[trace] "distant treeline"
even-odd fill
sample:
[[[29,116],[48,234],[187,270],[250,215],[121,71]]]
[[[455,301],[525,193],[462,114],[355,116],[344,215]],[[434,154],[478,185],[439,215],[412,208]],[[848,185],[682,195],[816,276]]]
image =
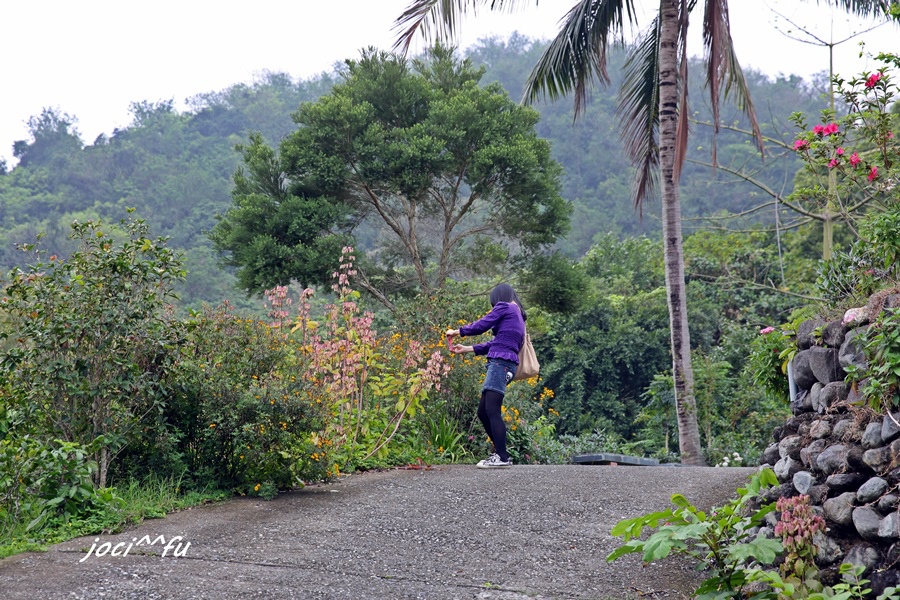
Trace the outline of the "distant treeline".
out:
[[[43,234],[43,246],[64,256],[72,249],[67,237],[71,221],[95,218],[118,221],[130,206],[149,223],[152,233],[170,237],[170,246],[186,253],[187,281],[179,291],[185,306],[238,298],[232,275],[221,268],[206,234],[231,203],[232,176],[241,163],[235,145],[245,142],[251,132],[259,132],[272,144],[295,129],[291,116],[301,103],[318,99],[342,76],[338,71],[299,81],[281,73],[268,73],[253,83],[195,96],[185,112],[175,110],[173,101],[133,103],[131,124],[86,144],[77,133],[77,116],[47,109],[29,120],[30,139],[14,143],[15,168],[0,170],[0,267],[5,269],[29,260],[16,246]],[[575,121],[571,101],[539,102],[539,134],[551,141],[554,157],[564,166],[563,196],[575,205],[571,232],[559,248],[576,259],[608,234],[621,238],[644,234],[656,238],[660,229],[655,202],[645,206],[642,219],[630,204],[631,173],[618,136],[615,94],[624,54],[613,55],[609,70],[614,83],[607,89],[595,89],[583,115]],[[692,131],[690,157],[682,177],[682,202],[686,219],[743,211],[766,199],[755,185],[738,180],[725,169],[708,168],[714,140],[707,106],[699,100],[692,109],[697,122]],[[763,131],[770,138],[791,141],[793,133],[787,117],[796,110],[815,117],[823,104],[824,81],[807,82],[797,77],[772,79],[751,70],[747,75]],[[473,62],[487,68],[483,83],[499,81],[516,100],[542,46],[515,34],[509,40],[485,39],[468,53]],[[790,189],[798,164],[792,159],[760,161],[748,136],[735,130],[746,129],[735,108],[723,114],[723,122],[734,127],[722,129],[715,141],[719,164],[757,170],[760,181],[774,189]],[[691,96],[701,100],[699,67],[693,70],[698,78]]]

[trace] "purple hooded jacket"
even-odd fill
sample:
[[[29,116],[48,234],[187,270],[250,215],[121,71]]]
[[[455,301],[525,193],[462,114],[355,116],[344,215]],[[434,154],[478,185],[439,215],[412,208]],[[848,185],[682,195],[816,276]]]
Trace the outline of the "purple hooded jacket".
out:
[[[494,336],[490,341],[473,345],[475,355],[485,355],[489,358],[497,358],[511,361],[518,365],[518,354],[524,342],[525,326],[521,311],[515,303],[498,302],[489,313],[474,323],[460,327],[459,331],[461,336],[469,336],[481,334],[491,329]]]

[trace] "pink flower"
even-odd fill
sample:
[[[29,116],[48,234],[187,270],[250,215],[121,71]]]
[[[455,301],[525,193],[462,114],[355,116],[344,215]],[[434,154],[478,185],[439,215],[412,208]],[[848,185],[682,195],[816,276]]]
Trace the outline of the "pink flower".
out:
[[[838,165],[838,161],[835,159],[831,159],[828,164],[828,168],[832,169],[836,167]]]
[[[842,156],[844,154],[844,150],[843,147],[837,147],[835,151],[835,152],[838,156]]]
[[[816,125],[813,129],[813,133],[820,136],[823,135],[825,129],[824,126],[820,125]]]
[[[808,146],[808,142],[805,140],[801,139],[797,139],[794,143],[794,150],[800,150],[805,148]]]
[[[854,167],[856,167],[861,161],[860,157],[858,156],[857,152],[853,152],[849,159],[850,164]]]
[[[875,73],[870,75],[867,80],[865,84],[865,88],[873,88],[876,84],[881,78],[881,73]]]
[[[839,129],[837,123],[830,123],[823,128],[824,135],[829,135],[833,134],[838,133]]]
[[[761,335],[765,335],[770,333],[774,331],[776,329],[773,327],[771,325],[760,330],[759,333]]]
[[[867,176],[868,181],[872,182],[873,181],[878,177],[877,167],[876,166],[872,166]]]

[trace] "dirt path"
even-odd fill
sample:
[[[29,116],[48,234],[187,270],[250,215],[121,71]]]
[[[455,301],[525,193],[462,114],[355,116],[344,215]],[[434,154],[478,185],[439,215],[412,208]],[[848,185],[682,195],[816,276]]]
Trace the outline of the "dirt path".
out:
[[[218,505],[187,510],[116,535],[89,536],[58,545],[46,553],[19,555],[0,561],[0,596],[7,599],[139,598],[182,599],[292,598],[377,599],[566,599],[687,598],[697,575],[687,566],[665,562],[644,567],[633,556],[608,564],[603,558],[620,543],[608,533],[618,520],[667,507],[669,495],[679,491],[704,509],[728,500],[754,470],[674,467],[568,466],[520,466],[499,470],[480,470],[470,466],[439,467],[423,471],[404,470],[354,475],[330,485],[313,486],[266,501],[242,498]],[[121,556],[97,556],[91,547],[116,551]]]

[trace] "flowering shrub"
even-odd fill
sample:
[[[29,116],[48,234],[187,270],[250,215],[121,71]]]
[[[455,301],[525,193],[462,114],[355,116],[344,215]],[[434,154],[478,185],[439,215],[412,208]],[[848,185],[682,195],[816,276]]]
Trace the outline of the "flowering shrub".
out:
[[[820,185],[798,188],[791,198],[812,201],[824,206],[830,203],[840,208],[840,216],[848,218],[861,207],[874,201],[884,204],[894,195],[897,160],[900,156],[892,127],[894,123],[889,108],[898,89],[887,72],[883,70],[846,81],[836,77],[837,91],[848,108],[847,116],[837,119],[832,111],[823,111],[823,123],[809,128],[801,114],[795,113],[791,119],[803,130],[793,144],[794,150],[804,159],[808,172],[818,179],[829,172],[838,173],[837,186]],[[882,55],[881,59],[888,60],[892,58]]]
[[[268,495],[304,481],[323,479],[328,468],[308,457],[316,451],[310,435],[321,427],[322,409],[311,399],[309,386],[293,373],[303,365],[304,356],[295,353],[278,330],[260,321],[235,315],[227,304],[216,308],[208,308],[187,322],[187,335],[179,365],[179,394],[165,411],[172,437],[179,440],[178,450],[185,467],[197,481],[246,493]]]
[[[291,333],[304,341],[303,353],[308,353],[310,361],[302,377],[315,391],[316,402],[324,405],[325,415],[324,426],[319,435],[329,447],[336,465],[353,468],[366,465],[370,459],[385,459],[388,454],[388,444],[400,431],[405,419],[422,412],[430,391],[440,392],[442,380],[449,370],[439,350],[430,351],[419,341],[408,339],[403,348],[396,345],[398,338],[392,338],[393,344],[380,337],[372,326],[373,313],[362,312],[357,302],[359,295],[349,284],[355,274],[353,248],[345,247],[342,252],[339,271],[335,272],[333,290],[337,296],[336,302],[327,306],[323,325],[314,324],[306,318],[307,310],[301,297],[299,320]]]
[[[837,90],[848,109],[846,116],[837,119],[832,112],[823,111],[823,123],[810,128],[798,113],[791,118],[802,130],[793,147],[806,164],[806,171],[813,179],[812,185],[798,186],[790,197],[794,201],[812,203],[820,208],[826,207],[832,218],[850,222],[855,220],[859,238],[848,251],[838,251],[820,265],[817,284],[820,293],[829,303],[850,305],[861,302],[880,285],[887,287],[897,282],[897,260],[900,256],[898,204],[900,188],[896,185],[900,170],[900,146],[895,132],[896,118],[889,109],[897,94],[897,87],[886,68],[846,81],[836,77]],[[882,54],[879,59],[900,68],[900,57]]]

